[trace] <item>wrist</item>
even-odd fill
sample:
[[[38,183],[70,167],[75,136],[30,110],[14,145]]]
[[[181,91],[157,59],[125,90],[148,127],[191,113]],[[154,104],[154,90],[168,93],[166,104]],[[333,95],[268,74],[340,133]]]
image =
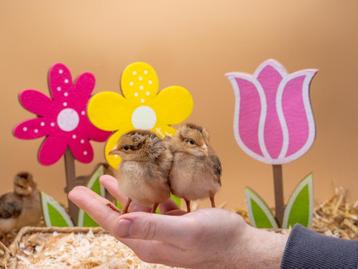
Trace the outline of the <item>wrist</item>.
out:
[[[288,239],[288,235],[284,235],[257,228],[247,225],[239,238],[238,245],[239,251],[241,251],[236,254],[238,259],[236,264],[241,268],[250,269],[275,269],[280,268],[281,263],[286,244]]]

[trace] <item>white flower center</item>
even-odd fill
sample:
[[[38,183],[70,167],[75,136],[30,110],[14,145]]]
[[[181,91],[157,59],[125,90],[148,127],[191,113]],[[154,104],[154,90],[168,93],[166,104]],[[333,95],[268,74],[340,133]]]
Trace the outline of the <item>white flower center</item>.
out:
[[[133,113],[131,118],[133,126],[137,129],[152,129],[155,125],[157,120],[155,111],[150,107],[148,106],[139,106],[139,107],[135,109]]]
[[[79,124],[79,116],[77,112],[74,109],[70,108],[65,108],[58,114],[57,119],[57,123],[60,129],[67,132],[74,131],[72,130],[76,129]]]

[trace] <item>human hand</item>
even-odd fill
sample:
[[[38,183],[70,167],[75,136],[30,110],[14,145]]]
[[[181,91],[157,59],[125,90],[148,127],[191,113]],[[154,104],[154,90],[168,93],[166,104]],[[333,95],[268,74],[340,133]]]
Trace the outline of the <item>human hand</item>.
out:
[[[109,201],[84,187],[77,187],[70,192],[69,197],[74,203],[87,212],[100,225],[119,240],[130,247],[144,261],[154,263],[160,263],[172,266],[177,266],[191,268],[238,268],[247,269],[254,268],[258,269],[263,268],[268,269],[279,268],[287,238],[288,237],[253,228],[245,223],[239,215],[222,209],[202,209],[183,215],[184,212],[179,210],[173,202],[169,201],[161,205],[161,212],[168,215],[151,214],[144,212],[134,212],[122,215],[114,211],[107,206]],[[115,178],[108,176],[103,176],[100,183],[117,199],[123,204],[127,200],[120,192]],[[149,210],[134,204],[129,211]]]

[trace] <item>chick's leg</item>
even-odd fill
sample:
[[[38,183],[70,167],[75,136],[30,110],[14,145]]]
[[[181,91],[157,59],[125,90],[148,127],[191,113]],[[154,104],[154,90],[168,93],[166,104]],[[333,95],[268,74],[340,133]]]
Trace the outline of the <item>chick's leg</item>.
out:
[[[210,195],[210,199],[212,208],[215,208],[216,207],[215,202],[215,196],[214,195]]]
[[[187,212],[191,212],[190,204],[190,200],[187,200],[185,197],[184,199],[186,204],[187,210]]]
[[[128,198],[127,202],[124,208],[123,209],[122,214],[124,214],[128,213],[128,210],[130,205],[132,201],[132,199],[130,198]]]
[[[151,213],[155,213],[159,205],[159,203],[154,203],[152,208]]]

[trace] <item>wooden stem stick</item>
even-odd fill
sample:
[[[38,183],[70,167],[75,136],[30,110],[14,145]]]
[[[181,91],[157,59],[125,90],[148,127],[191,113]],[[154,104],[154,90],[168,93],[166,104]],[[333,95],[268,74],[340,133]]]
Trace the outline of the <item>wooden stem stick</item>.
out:
[[[284,205],[284,199],[283,184],[283,180],[282,165],[273,165],[273,174],[274,186],[275,206],[275,211],[276,219],[280,227],[281,227],[283,221],[284,211],[285,206]]]
[[[65,163],[66,184],[66,186],[65,190],[67,194],[69,193],[76,184],[76,183],[75,160],[70,150],[68,148],[65,153],[64,159]],[[78,208],[68,199],[69,214],[74,224],[75,223],[76,225],[77,220]]]

